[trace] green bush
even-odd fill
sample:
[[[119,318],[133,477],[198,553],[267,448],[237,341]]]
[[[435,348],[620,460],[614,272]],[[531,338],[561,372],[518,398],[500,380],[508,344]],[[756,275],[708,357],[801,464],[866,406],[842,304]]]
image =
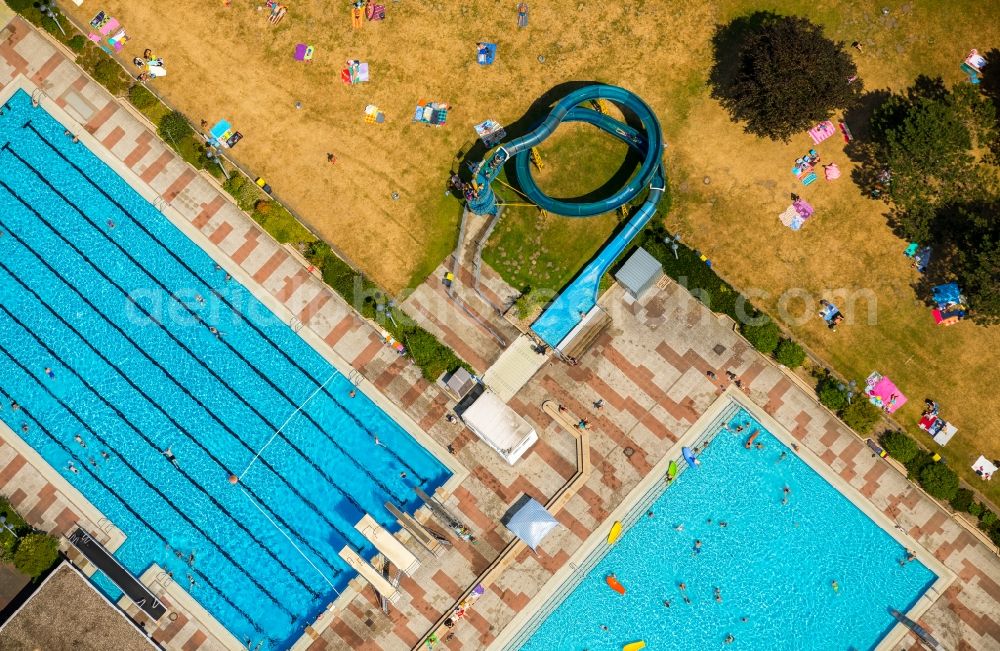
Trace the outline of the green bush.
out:
[[[430,381],[436,380],[443,373],[461,367],[461,361],[450,348],[441,344],[433,335],[419,327],[413,327],[403,335],[403,341],[414,361],[421,369],[425,378]]]
[[[931,496],[944,500],[950,500],[956,496],[959,485],[958,476],[954,471],[942,462],[927,464],[920,472],[919,479],[921,485]]]
[[[764,354],[772,354],[778,346],[780,335],[780,331],[778,327],[769,317],[762,324],[756,325],[745,324],[741,329],[743,335],[757,350]]]
[[[883,433],[879,438],[881,445],[889,455],[904,465],[916,456],[920,450],[918,444],[911,438],[903,432],[894,430],[890,430]]]
[[[805,362],[806,354],[800,345],[790,339],[785,338],[780,340],[774,352],[774,356],[777,362],[790,369],[794,369],[800,367]]]
[[[993,529],[987,532],[990,538],[994,544],[1000,547],[1000,524],[993,526]]]
[[[131,83],[131,79],[117,62],[109,56],[102,53],[89,71],[95,80],[102,85],[115,96],[120,96],[124,94]]]
[[[68,47],[77,54],[81,53],[86,46],[88,40],[81,34],[76,34],[67,41]]]
[[[973,503],[973,499],[974,495],[972,491],[961,486],[956,492],[956,495],[950,500],[950,504],[953,509],[959,512],[968,512]]]
[[[35,0],[5,0],[7,4],[13,11],[24,14],[35,8],[32,6]]]
[[[907,470],[908,478],[912,481],[917,482],[921,471],[928,466],[935,463],[932,454],[924,450],[919,450],[910,461],[904,464]]]
[[[824,371],[819,377],[817,382],[816,391],[820,402],[829,409],[835,412],[841,411],[848,403],[846,390],[842,389],[840,381],[829,373],[829,371]]]
[[[998,517],[996,513],[991,510],[985,510],[980,517],[980,528],[985,531],[988,531],[996,525],[998,521]]]
[[[869,435],[873,432],[875,427],[881,421],[881,411],[870,403],[868,400],[861,396],[849,404],[841,410],[840,415],[844,422],[856,432],[863,435]]]
[[[273,237],[281,243],[307,244],[316,240],[315,236],[307,229],[280,203],[270,200],[261,200],[256,203],[251,216]],[[253,183],[246,181],[250,187],[256,187]]]
[[[524,288],[515,302],[515,306],[518,318],[522,320],[527,319],[532,313],[536,306],[536,297],[530,286]]]
[[[262,197],[262,193],[258,187],[242,174],[237,173],[233,175],[223,183],[223,188],[235,199],[238,206],[243,210],[247,212],[253,211],[258,202]]]
[[[368,319],[377,318],[376,304],[387,302],[387,296],[378,286],[367,279],[335,254],[325,242],[313,241],[306,247],[306,257],[321,270],[325,282]],[[382,326],[406,347],[414,362],[420,367],[424,378],[432,382],[446,371],[452,371],[461,366],[467,366],[451,349],[440,342],[431,334],[419,327],[397,310],[394,316],[395,322],[382,318],[378,319]]]
[[[667,233],[661,224],[645,228],[635,242],[647,251],[661,263],[666,274],[688,290],[691,294],[714,312],[726,314],[736,322],[741,324],[758,315],[757,310],[738,292],[716,274],[700,257],[699,253],[682,244],[678,244],[676,258],[671,248],[664,241]],[[661,212],[667,210],[662,201],[660,207]]]
[[[973,502],[968,509],[969,514],[973,516],[978,518],[983,512],[985,507],[982,503],[977,502]]]
[[[158,133],[162,139],[177,148],[179,147],[179,142],[194,135],[194,131],[184,115],[178,111],[173,111],[163,116],[158,126]]]
[[[159,100],[155,95],[144,86],[140,84],[136,84],[129,88],[128,95],[129,101],[138,109],[142,111],[155,105]]]
[[[57,539],[42,533],[29,533],[19,539],[14,556],[14,565],[21,572],[33,578],[37,578],[53,566],[58,559]]]

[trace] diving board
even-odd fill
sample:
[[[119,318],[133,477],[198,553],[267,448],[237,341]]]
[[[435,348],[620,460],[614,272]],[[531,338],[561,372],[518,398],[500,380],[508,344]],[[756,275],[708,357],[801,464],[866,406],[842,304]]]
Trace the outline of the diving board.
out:
[[[114,555],[82,528],[78,526],[68,537],[69,542],[89,561],[119,588],[125,595],[131,601],[155,622],[166,614],[166,608],[145,584],[122,565]]]
[[[397,569],[411,576],[419,567],[420,563],[414,554],[389,532],[379,525],[377,521],[369,514],[365,514],[363,518],[355,525],[355,529],[374,545]]]
[[[397,520],[413,537],[420,545],[436,556],[441,555],[444,551],[444,546],[437,540],[414,518],[400,509],[390,502],[386,502],[385,507]]]
[[[400,594],[396,588],[372,566],[347,545],[339,551],[339,556],[355,570],[383,597],[391,603],[398,601]]]

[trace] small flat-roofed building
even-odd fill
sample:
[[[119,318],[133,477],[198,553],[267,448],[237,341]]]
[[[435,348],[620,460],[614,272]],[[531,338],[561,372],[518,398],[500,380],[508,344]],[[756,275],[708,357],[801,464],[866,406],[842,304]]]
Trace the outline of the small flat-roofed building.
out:
[[[504,458],[507,463],[513,465],[538,439],[537,433],[525,420],[491,391],[485,390],[480,392],[473,402],[456,406],[456,411],[464,423],[482,440]]]
[[[33,595],[0,626],[0,649],[7,651],[33,651],[37,649],[71,649],[75,651],[150,651],[157,648],[126,615],[106,598],[72,566],[64,562],[45,579]]]
[[[644,249],[640,247],[631,255],[625,263],[614,275],[617,282],[623,286],[627,293],[637,300],[651,287],[657,283],[664,275],[661,263]]]

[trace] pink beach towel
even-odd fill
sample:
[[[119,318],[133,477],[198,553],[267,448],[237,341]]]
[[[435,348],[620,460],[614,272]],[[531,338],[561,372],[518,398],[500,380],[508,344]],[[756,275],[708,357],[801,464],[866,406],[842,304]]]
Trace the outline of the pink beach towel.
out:
[[[869,397],[871,402],[882,409],[887,413],[892,414],[900,407],[907,402],[907,397],[903,395],[890,379],[883,376],[872,386],[868,387],[866,392]]]
[[[823,141],[832,136],[837,132],[832,121],[828,120],[820,123],[808,131],[808,133],[813,140],[814,144],[818,144]]]
[[[107,36],[120,25],[119,21],[115,18],[111,18],[110,20],[101,26],[99,31],[103,36]]]

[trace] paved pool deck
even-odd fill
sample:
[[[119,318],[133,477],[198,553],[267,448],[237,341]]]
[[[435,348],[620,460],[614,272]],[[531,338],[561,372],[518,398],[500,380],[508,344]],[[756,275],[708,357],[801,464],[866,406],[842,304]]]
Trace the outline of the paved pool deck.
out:
[[[20,77],[38,86],[89,135],[85,144],[119,160],[142,185],[141,190],[186,220],[193,237],[278,312],[302,324],[303,335],[349,365],[364,379],[362,389],[388,398],[383,407],[415,428],[419,440],[455,465],[456,477],[448,486],[446,504],[467,522],[479,540],[475,546],[458,540],[436,560],[419,551],[423,564],[414,576],[401,579],[402,598],[385,617],[368,589],[360,586],[352,599],[326,614],[308,649],[398,650],[419,647],[426,632],[494,560],[511,538],[498,520],[524,493],[546,502],[576,473],[576,440],[541,408],[546,399],[556,400],[574,414],[590,418],[591,474],[557,516],[561,524],[543,543],[536,554],[521,551],[454,630],[454,638],[437,646],[442,649],[486,648],[623,501],[726,388],[706,377],[707,369],[723,379],[730,368],[741,378],[746,394],[805,447],[959,577],[918,620],[949,649],[1000,648],[1000,558],[885,461],[872,456],[862,441],[815,401],[811,392],[751,349],[747,343],[676,284],[657,290],[640,305],[626,308],[620,288],[613,288],[600,301],[615,320],[577,367],[550,361],[510,402],[537,429],[541,439],[513,469],[465,429],[443,420],[450,401],[438,388],[422,379],[418,369],[383,344],[375,330],[314,276],[296,255],[273,241],[210,180],[189,167],[159,141],[144,120],[87,77],[59,47],[18,18],[0,32],[0,87]],[[0,431],[0,488],[34,525],[65,530],[78,517],[72,497],[64,494],[51,468],[16,451],[9,431]],[[189,651],[219,647],[219,642],[182,612],[150,633],[167,648]],[[896,648],[918,648],[911,636]],[[598,412],[591,405],[599,398],[606,405]]]

